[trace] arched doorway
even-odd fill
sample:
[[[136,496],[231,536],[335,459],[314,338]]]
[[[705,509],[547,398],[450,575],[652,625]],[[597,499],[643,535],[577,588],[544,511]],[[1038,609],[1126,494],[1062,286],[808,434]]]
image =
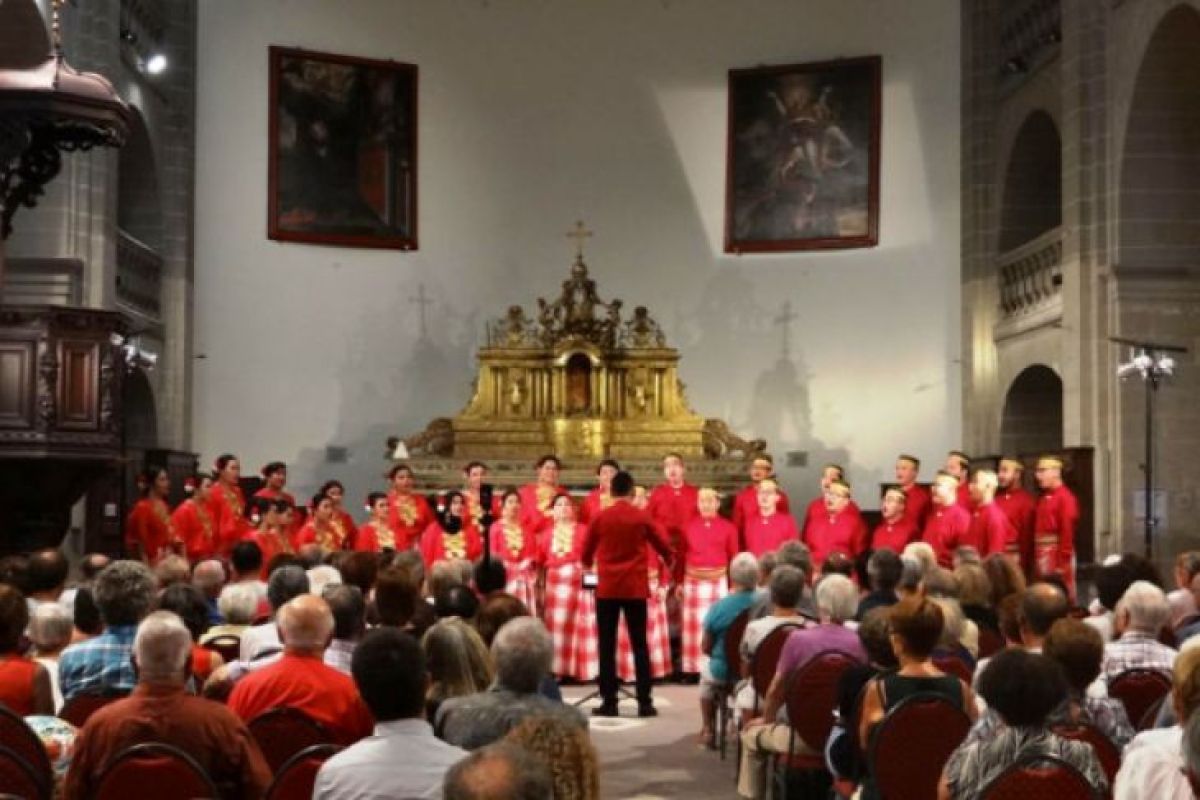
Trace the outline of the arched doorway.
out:
[[[157,446],[157,414],[153,390],[145,372],[140,368],[134,370],[126,376],[123,396],[124,408],[125,442],[128,451],[143,451]]]
[[[998,253],[1006,253],[1061,225],[1062,145],[1057,127],[1048,113],[1038,109],[1028,115],[1018,131],[1010,155],[1003,188],[998,247]]]
[[[1015,378],[1006,395],[1001,423],[1001,449],[1006,454],[1021,454],[1060,450],[1063,445],[1063,392],[1062,381],[1054,370],[1041,364],[1028,367]]]
[[[1196,67],[1196,53],[1200,51],[1200,13],[1190,7],[1179,5],[1163,17],[1150,40],[1136,80],[1124,142],[1120,181],[1120,266],[1124,269],[1168,269],[1194,266],[1200,256],[1200,240],[1196,236],[1196,220],[1200,218],[1200,128],[1196,117],[1200,102],[1200,71]]]

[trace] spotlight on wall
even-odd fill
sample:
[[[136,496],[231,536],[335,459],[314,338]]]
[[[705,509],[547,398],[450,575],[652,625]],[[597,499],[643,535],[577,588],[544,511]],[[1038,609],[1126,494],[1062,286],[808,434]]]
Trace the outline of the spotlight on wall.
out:
[[[164,72],[168,66],[168,60],[164,53],[158,52],[150,56],[145,62],[145,71],[150,75],[158,75]]]

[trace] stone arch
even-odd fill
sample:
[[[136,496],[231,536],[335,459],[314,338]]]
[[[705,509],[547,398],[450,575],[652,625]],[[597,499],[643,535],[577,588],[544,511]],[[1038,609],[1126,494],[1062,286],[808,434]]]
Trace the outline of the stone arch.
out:
[[[117,223],[121,230],[137,239],[157,253],[161,253],[164,243],[164,228],[160,195],[160,185],[157,161],[147,126],[141,111],[135,107],[127,143],[119,152]]]
[[[1028,114],[1022,122],[1010,150],[1004,177],[998,243],[998,252],[1005,253],[1062,224],[1062,144],[1058,129],[1053,119],[1046,111],[1038,109]]]
[[[1043,364],[1034,364],[1022,370],[1012,382],[1006,394],[1001,421],[1001,451],[1007,454],[1032,453],[1062,449],[1063,444],[1063,384],[1059,375],[1051,368]]]
[[[1191,6],[1179,4],[1161,18],[1149,40],[1134,81],[1121,156],[1119,199],[1119,263],[1122,268],[1165,269],[1195,267],[1200,255],[1200,73],[1195,66],[1195,53],[1200,51],[1200,14]]]

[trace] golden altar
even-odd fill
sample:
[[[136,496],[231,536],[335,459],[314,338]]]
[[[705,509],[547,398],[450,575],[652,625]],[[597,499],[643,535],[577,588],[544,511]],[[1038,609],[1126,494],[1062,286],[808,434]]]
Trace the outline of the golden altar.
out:
[[[552,453],[561,458],[567,471],[590,475],[596,460],[607,457],[642,466],[642,472],[669,451],[683,455],[694,474],[703,461],[711,483],[727,485],[743,474],[745,460],[766,449],[763,440],[745,440],[732,434],[723,421],[701,417],[690,408],[678,372],[680,353],[668,345],[663,330],[643,305],[625,317],[621,300],[604,301],[600,298],[579,246],[567,277],[553,301],[538,297],[533,315],[517,304],[487,326],[486,344],[478,351],[479,368],[470,400],[456,417],[435,419],[419,434],[388,440],[393,459],[410,461],[423,484],[444,485],[464,462],[474,459],[487,461],[492,468],[511,462],[528,476],[535,458]],[[572,235],[580,241],[589,234],[579,225]]]

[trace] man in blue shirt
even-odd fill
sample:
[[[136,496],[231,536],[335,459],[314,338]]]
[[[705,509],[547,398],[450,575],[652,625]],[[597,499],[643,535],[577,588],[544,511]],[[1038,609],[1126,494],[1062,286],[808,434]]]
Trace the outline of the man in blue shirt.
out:
[[[729,674],[729,666],[725,657],[726,648],[725,637],[736,618],[755,603],[758,572],[758,562],[754,555],[748,552],[743,552],[735,556],[729,567],[729,580],[733,591],[712,606],[705,617],[703,625],[702,651],[709,656],[707,664],[702,665],[701,682],[702,742],[711,745],[713,741],[716,696],[718,689],[732,684],[739,676]],[[739,646],[741,642],[733,642],[733,646]]]
[[[130,692],[137,682],[132,660],[132,651],[137,625],[151,611],[157,586],[150,569],[140,562],[126,560],[113,562],[99,573],[91,590],[106,629],[100,635],[66,648],[61,655],[59,664],[60,686],[64,701],[78,694],[124,694]]]

